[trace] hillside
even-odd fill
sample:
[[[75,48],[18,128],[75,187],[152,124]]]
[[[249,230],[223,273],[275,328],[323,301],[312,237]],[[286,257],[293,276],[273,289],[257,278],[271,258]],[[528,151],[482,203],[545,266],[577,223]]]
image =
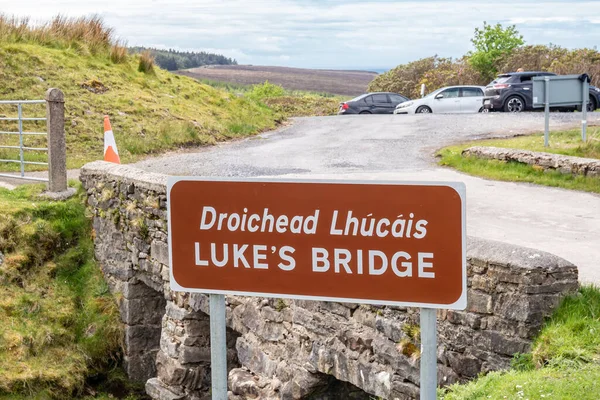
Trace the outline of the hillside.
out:
[[[176,71],[179,74],[195,78],[246,85],[262,83],[266,81],[279,85],[289,90],[299,90],[350,96],[355,96],[365,92],[370,82],[378,75],[374,72],[362,71],[330,70],[309,69],[268,66],[233,65],[217,65]]]
[[[171,49],[167,50],[162,50],[154,48],[149,48],[137,46],[128,49],[130,53],[142,53],[148,51],[154,58],[157,65],[164,69],[171,71],[182,69],[194,68],[205,65],[237,65],[237,60],[226,57],[224,55],[206,52],[195,52],[179,51]]]
[[[130,162],[149,154],[185,146],[201,145],[248,135],[275,127],[282,116],[255,100],[238,97],[231,93],[202,84],[191,78],[175,75],[155,67],[148,73],[138,71],[138,56],[127,56],[118,63],[114,63],[107,54],[91,54],[74,46],[58,48],[29,43],[15,43],[3,41],[0,35],[0,100],[29,99],[42,99],[47,89],[54,86],[65,93],[67,147],[69,168],[79,167],[87,161],[99,159],[103,156],[103,114],[109,114],[122,161]],[[41,106],[24,107],[24,115],[29,117],[44,114]],[[16,116],[16,107],[1,106],[0,115]],[[16,126],[3,123],[0,130],[15,130]],[[6,138],[0,138],[1,144],[16,144],[8,142]],[[0,154],[0,158],[6,158],[6,151]]]

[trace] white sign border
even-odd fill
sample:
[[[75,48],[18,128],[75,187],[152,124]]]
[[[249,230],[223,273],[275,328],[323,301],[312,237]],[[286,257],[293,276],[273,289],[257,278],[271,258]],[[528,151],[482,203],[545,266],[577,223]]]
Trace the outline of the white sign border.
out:
[[[170,290],[194,293],[217,294],[241,296],[277,298],[363,304],[442,309],[465,310],[467,306],[467,278],[466,255],[466,185],[462,182],[428,181],[400,181],[378,180],[308,179],[264,178],[237,178],[215,177],[181,176],[167,176],[167,206],[169,265]],[[228,182],[273,183],[329,184],[349,184],[372,185],[405,186],[438,186],[449,187],[455,190],[461,198],[462,252],[462,291],[458,300],[451,304],[444,304],[386,301],[367,299],[341,298],[321,296],[296,295],[273,293],[265,293],[209,289],[187,288],[178,284],[173,275],[171,267],[173,263],[172,257],[171,214],[171,190],[180,181]]]

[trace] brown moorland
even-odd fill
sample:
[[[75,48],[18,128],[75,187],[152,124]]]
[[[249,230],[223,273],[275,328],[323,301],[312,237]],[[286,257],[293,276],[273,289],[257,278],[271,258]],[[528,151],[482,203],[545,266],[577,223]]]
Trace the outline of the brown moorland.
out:
[[[177,71],[176,73],[199,79],[205,79],[215,81],[246,85],[259,84],[267,81],[281,86],[289,90],[295,90],[353,96],[359,95],[366,92],[369,84],[378,74],[370,71],[336,70],[327,70],[266,66],[240,65],[220,65],[218,66],[209,66]]]

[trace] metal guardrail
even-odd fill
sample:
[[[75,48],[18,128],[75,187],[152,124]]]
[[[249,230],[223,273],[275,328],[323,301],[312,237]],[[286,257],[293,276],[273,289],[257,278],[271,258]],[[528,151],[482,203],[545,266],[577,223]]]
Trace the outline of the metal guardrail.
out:
[[[23,117],[23,104],[45,104],[46,100],[1,100],[0,105],[16,105],[18,114],[17,118],[11,117],[1,117],[0,121],[14,121],[18,122],[18,131],[0,131],[0,135],[19,135],[19,146],[0,145],[0,149],[8,149],[19,150],[19,159],[0,159],[0,162],[13,163],[20,163],[20,175],[0,173],[0,177],[4,177],[28,180],[36,181],[49,182],[49,179],[33,177],[25,175],[25,165],[48,165],[48,162],[25,161],[25,151],[43,151],[48,152],[48,147],[30,147],[24,145],[24,137],[30,135],[34,136],[43,135],[47,135],[47,132],[25,132],[23,129],[23,122],[34,121],[46,121],[48,118],[27,118]]]

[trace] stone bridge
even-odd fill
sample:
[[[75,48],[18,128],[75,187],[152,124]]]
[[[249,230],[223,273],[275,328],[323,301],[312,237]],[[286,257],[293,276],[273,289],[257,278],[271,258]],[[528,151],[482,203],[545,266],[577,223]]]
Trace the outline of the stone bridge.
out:
[[[397,307],[242,297],[227,297],[227,332],[230,399],[368,399],[375,396],[387,399],[414,399],[419,395],[419,376],[418,309]],[[167,239],[166,176],[99,161],[86,165],[81,171],[81,180],[87,192],[95,233],[95,254],[112,291],[118,300],[125,331],[125,366],[131,379],[146,382],[146,391],[153,399],[210,399],[210,358],[208,297],[204,294],[173,292],[169,286],[169,261]],[[507,368],[514,353],[528,351],[544,320],[558,304],[562,296],[578,289],[577,268],[563,259],[535,250],[468,238],[468,308],[464,311],[438,311],[438,384],[445,385],[467,380],[482,372]]]

